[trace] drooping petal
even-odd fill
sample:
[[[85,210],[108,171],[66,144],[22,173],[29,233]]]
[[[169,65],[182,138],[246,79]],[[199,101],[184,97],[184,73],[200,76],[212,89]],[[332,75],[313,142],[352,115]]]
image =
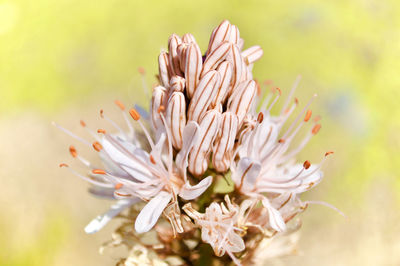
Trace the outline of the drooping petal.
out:
[[[208,176],[200,181],[197,185],[193,186],[190,185],[189,181],[187,181],[181,189],[179,193],[179,196],[186,200],[191,200],[196,198],[199,196],[211,185],[212,181],[212,176]]]
[[[91,234],[98,232],[101,229],[114,217],[120,213],[123,210],[131,205],[136,203],[140,201],[139,197],[132,199],[126,199],[120,200],[115,204],[111,206],[110,210],[103,214],[98,216],[87,225],[84,229],[86,233]]]
[[[136,232],[141,233],[148,232],[155,224],[158,220],[163,211],[170,201],[172,197],[170,193],[163,191],[156,196],[147,203],[141,211],[137,217],[135,223],[135,228]]]

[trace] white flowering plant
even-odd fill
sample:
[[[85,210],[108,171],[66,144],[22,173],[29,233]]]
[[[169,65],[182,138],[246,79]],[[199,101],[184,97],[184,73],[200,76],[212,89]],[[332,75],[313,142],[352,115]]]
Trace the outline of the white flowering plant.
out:
[[[193,35],[187,33],[181,37],[173,33],[168,41],[168,50],[161,52],[158,58],[159,71],[157,85],[153,87],[150,111],[137,107],[128,109],[121,101],[114,102],[120,108],[128,130],[124,130],[101,110],[101,117],[110,122],[116,130],[110,133],[104,129],[92,130],[81,120],[81,124],[93,136],[94,142],[88,141],[57,125],[62,130],[97,151],[103,165],[96,166],[81,156],[73,145],[69,148],[71,155],[89,169],[88,174],[81,174],[64,163],[60,164],[91,184],[90,190],[91,194],[116,200],[109,211],[90,222],[84,230],[89,234],[97,232],[112,219],[120,219],[121,223],[108,245],[126,245],[131,251],[131,256],[120,261],[120,265],[163,265],[167,264],[192,265],[254,264],[265,259],[293,251],[293,241],[284,241],[296,232],[300,225],[299,219],[292,219],[305,210],[309,204],[318,202],[302,201],[299,196],[317,185],[323,177],[321,168],[330,152],[326,153],[319,164],[311,164],[308,160],[298,164],[294,158],[320,129],[319,117],[312,119],[312,113],[309,107],[315,96],[299,111],[290,124],[286,123],[299,105],[298,100],[292,96],[299,81],[298,77],[279,113],[271,114],[272,109],[282,94],[276,87],[264,95],[261,86],[253,77],[252,71],[254,63],[262,57],[264,51],[257,45],[243,50],[244,42],[236,26],[225,20],[213,30],[207,50],[203,55]],[[306,131],[302,140],[293,142],[299,131]],[[267,243],[283,243],[273,247]]]

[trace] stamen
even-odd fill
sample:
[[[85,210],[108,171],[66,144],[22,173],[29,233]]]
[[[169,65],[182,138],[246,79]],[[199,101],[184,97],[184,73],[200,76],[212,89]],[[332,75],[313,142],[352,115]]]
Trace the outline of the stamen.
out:
[[[103,149],[102,145],[98,142],[96,140],[92,145],[95,150],[99,152]]]
[[[69,151],[72,157],[75,158],[77,157],[77,152],[74,146],[71,145],[69,148]]]
[[[281,116],[283,113],[287,108],[292,97],[294,93],[294,92],[298,86],[299,83],[301,79],[301,75],[298,75],[295,80],[289,93],[288,97],[287,97],[285,102],[283,106],[281,112]]]
[[[131,108],[129,111],[129,113],[134,120],[137,121],[140,119],[140,114],[135,110],[137,109]]]
[[[97,133],[106,134],[106,130],[102,129],[98,129],[97,132]]]
[[[278,140],[278,143],[285,143],[285,139],[282,138]]]
[[[272,108],[280,97],[282,93],[280,89],[281,88],[276,87],[278,88],[275,88],[276,92],[277,90],[279,94],[278,94],[270,105],[267,111],[268,114]]]
[[[65,163],[60,163],[59,165],[60,169],[62,167],[70,167]]]
[[[52,122],[52,124],[61,130],[68,135],[76,139],[89,146],[91,145],[90,142],[89,142],[82,138],[76,135],[70,131],[62,127],[56,123],[54,122]]]
[[[117,190],[123,187],[123,184],[121,183],[117,183],[115,186],[115,190]]]
[[[330,155],[331,154],[335,153],[333,151],[329,151],[325,153],[325,157]]]
[[[110,123],[112,124],[112,126],[116,128],[120,133],[122,135],[127,139],[129,139],[125,132],[111,119],[107,116],[105,115],[103,110],[100,110],[100,114],[101,118],[105,119],[106,120]]]
[[[104,170],[98,169],[93,169],[92,172],[94,174],[102,175],[106,175],[106,172]]]
[[[316,124],[313,128],[311,132],[312,132],[313,135],[316,135],[319,131],[321,127],[321,125],[320,124]]]
[[[117,100],[114,101],[114,102],[123,112],[125,109],[125,107],[121,101]]]
[[[82,120],[80,120],[80,124],[82,127],[86,127],[86,123]]]
[[[307,104],[303,109],[298,115],[296,118],[289,127],[285,133],[283,137],[284,138],[286,137],[297,123],[300,118],[306,111],[313,101],[317,96],[317,94],[314,94],[311,98]]]
[[[165,108],[164,106],[160,106],[157,111],[159,114],[163,112],[164,112]]]
[[[311,163],[307,160],[306,160],[303,165],[303,167],[307,170],[311,165]]]
[[[262,112],[261,111],[258,115],[257,119],[258,123],[262,123],[264,118],[264,116]]]
[[[143,124],[140,120],[140,115],[135,108],[131,108],[129,112],[131,116],[134,120],[139,122],[139,124],[141,127],[152,149],[153,149],[154,145],[154,143],[147,130]]]
[[[153,156],[151,155],[150,154],[150,158],[151,164],[152,162],[155,166],[156,162]]]
[[[305,116],[304,121],[304,122],[308,122],[311,117],[312,113],[312,111],[310,110],[308,110]]]

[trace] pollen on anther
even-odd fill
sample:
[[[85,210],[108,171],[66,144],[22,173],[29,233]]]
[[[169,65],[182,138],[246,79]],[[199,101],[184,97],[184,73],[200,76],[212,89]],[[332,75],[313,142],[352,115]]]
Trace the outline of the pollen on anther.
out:
[[[294,100],[296,105],[300,104],[299,103],[299,101],[297,97],[295,97]]]
[[[77,152],[74,146],[71,145],[69,148],[69,151],[72,157],[75,158],[77,157]]]
[[[303,165],[304,169],[306,169],[307,170],[311,165],[310,161],[306,160]]]
[[[123,184],[121,183],[117,183],[115,186],[115,190],[117,190],[123,187]]]
[[[278,143],[284,143],[285,141],[286,140],[282,138],[278,140]]]
[[[318,133],[321,127],[321,125],[320,124],[316,124],[313,128],[312,130],[312,134],[314,135]]]
[[[95,141],[92,145],[95,150],[99,152],[100,151],[101,151],[103,147],[102,146],[99,142]]]
[[[80,120],[80,124],[82,127],[86,127],[86,123],[82,120]]]
[[[151,155],[150,156],[150,160],[152,164],[156,164],[154,157]]]
[[[312,111],[310,110],[308,110],[305,116],[304,121],[304,122],[308,122],[311,117],[312,113]]]
[[[100,169],[93,169],[92,172],[94,174],[105,175],[106,173],[104,170]]]
[[[160,106],[157,111],[159,113],[163,112],[165,109],[165,107],[164,106]]]
[[[102,109],[101,108],[100,113],[101,118],[104,118],[104,110]]]
[[[102,129],[98,129],[97,132],[97,133],[106,134],[106,130]]]
[[[330,155],[334,153],[333,151],[329,151],[325,153],[325,157]]]
[[[264,118],[264,116],[262,112],[261,111],[258,115],[257,119],[258,123],[262,123]]]
[[[140,115],[137,111],[137,110],[133,108],[129,110],[129,113],[134,120],[137,121],[140,119]]]
[[[61,163],[60,162],[59,167],[70,167],[65,163]]]
[[[125,106],[124,105],[121,101],[117,100],[114,101],[114,102],[121,110],[125,110]]]
[[[144,68],[143,67],[139,67],[138,70],[138,71],[141,75],[145,75],[145,73],[146,73]]]
[[[275,90],[278,91],[279,95],[282,95],[282,92],[280,88],[278,87],[276,87]]]

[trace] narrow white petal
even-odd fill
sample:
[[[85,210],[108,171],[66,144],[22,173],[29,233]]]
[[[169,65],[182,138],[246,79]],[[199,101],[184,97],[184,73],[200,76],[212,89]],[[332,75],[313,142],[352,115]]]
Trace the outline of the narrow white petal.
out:
[[[120,213],[123,210],[131,205],[136,203],[140,201],[140,199],[136,198],[132,199],[128,199],[120,200],[115,204],[111,206],[110,210],[103,214],[98,216],[87,225],[84,229],[86,233],[91,234],[98,232],[101,229],[114,217]]]
[[[181,189],[179,193],[179,196],[186,200],[191,200],[196,198],[199,196],[211,185],[212,181],[212,176],[208,176],[199,182],[196,186],[191,186],[188,180]]]
[[[279,211],[272,207],[268,199],[264,197],[262,200],[262,203],[265,208],[267,208],[269,216],[269,222],[271,227],[275,230],[279,232],[286,230],[286,225]]]
[[[261,166],[259,162],[247,157],[243,158],[241,158],[238,164],[237,168],[232,175],[232,179],[237,187],[238,187],[242,190],[246,191],[250,191],[254,189],[254,187],[256,184],[256,180],[259,175],[261,170]]]
[[[147,203],[141,211],[137,217],[135,223],[135,228],[136,232],[141,233],[148,232],[155,225],[163,211],[170,201],[172,197],[170,193],[163,191],[156,196]]]

